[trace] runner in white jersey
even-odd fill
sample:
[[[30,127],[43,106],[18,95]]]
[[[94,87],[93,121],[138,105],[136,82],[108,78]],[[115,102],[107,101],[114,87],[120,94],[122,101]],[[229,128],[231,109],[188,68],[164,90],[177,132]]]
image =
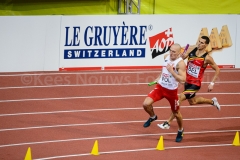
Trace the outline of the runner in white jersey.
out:
[[[169,102],[171,106],[172,114],[176,117],[178,125],[178,134],[176,138],[176,142],[180,142],[182,140],[183,130],[182,120],[182,116],[179,110],[178,99],[178,83],[184,83],[186,79],[186,66],[184,62],[180,56],[181,46],[178,44],[173,44],[170,49],[170,54],[166,54],[164,57],[164,64],[161,75],[156,79],[157,84],[155,88],[151,91],[145,99],[143,103],[143,107],[145,111],[149,114],[150,118],[145,122],[143,126],[145,127],[149,127],[151,123],[152,122],[157,119],[157,115],[155,115],[152,104],[157,101],[162,100],[160,99],[166,98]]]
[[[178,83],[179,83],[174,77],[168,70],[168,69],[165,67],[169,64],[173,66],[173,69],[176,74],[178,74],[178,71],[176,70],[177,66],[177,64],[183,59],[180,57],[173,61],[171,61],[170,56],[171,55],[165,55],[167,56],[164,60],[163,66],[164,66],[162,70],[161,78],[158,80],[158,84],[162,85],[161,86],[170,90],[174,90],[178,88]]]

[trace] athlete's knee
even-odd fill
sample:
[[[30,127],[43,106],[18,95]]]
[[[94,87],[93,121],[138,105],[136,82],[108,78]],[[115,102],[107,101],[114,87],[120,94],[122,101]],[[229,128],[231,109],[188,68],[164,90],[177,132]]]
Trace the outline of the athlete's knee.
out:
[[[182,93],[181,93],[178,98],[179,98],[180,103],[181,102],[185,100],[186,100],[186,95]]]
[[[192,105],[196,105],[198,103],[196,101],[192,99],[188,99],[189,104]]]
[[[143,104],[143,108],[148,108],[150,105],[149,104],[144,102]]]
[[[172,112],[174,116],[174,117],[178,118],[179,116],[179,112],[177,111],[172,111]]]
[[[152,105],[153,101],[150,97],[148,97],[144,100],[143,104],[143,108],[147,108]]]

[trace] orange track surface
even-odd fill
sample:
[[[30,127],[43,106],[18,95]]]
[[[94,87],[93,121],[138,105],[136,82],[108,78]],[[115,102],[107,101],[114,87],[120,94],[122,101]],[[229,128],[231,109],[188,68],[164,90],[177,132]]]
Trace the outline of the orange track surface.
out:
[[[213,76],[212,70],[207,70],[205,74],[204,81],[201,89],[197,95],[208,98],[217,97],[221,107],[221,112],[212,106],[206,105],[190,106],[186,101],[182,103],[181,110],[184,120],[184,140],[180,143],[176,143],[175,140],[177,129],[177,125],[176,121],[172,122],[170,130],[161,130],[156,124],[161,123],[169,117],[170,113],[170,108],[168,102],[164,99],[154,104],[154,108],[155,112],[158,116],[158,120],[152,124],[149,128],[143,128],[143,124],[148,118],[147,113],[143,110],[142,105],[143,101],[148,93],[152,90],[154,86],[148,87],[147,83],[153,80],[158,76],[160,72],[156,70],[89,71],[81,72],[64,72],[8,73],[0,74],[0,160],[21,160],[25,157],[28,147],[31,147],[32,159],[46,159],[77,160],[81,159],[88,160],[94,159],[107,160],[160,159],[174,159],[183,160],[202,159],[206,160],[215,159],[221,160],[230,159],[239,159],[240,146],[238,147],[232,145],[236,132],[240,130],[240,69],[222,69],[220,76],[216,83],[212,92],[207,92],[207,87]],[[160,136],[164,136],[164,144],[165,150],[159,151],[155,149],[158,143]],[[95,140],[98,140],[98,144],[99,156],[90,155]],[[183,90],[183,86],[179,85],[179,93]]]

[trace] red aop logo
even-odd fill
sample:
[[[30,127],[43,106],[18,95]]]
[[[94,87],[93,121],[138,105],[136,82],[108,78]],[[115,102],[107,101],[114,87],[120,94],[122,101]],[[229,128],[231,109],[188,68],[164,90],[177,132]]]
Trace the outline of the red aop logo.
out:
[[[152,54],[152,59],[153,59],[158,56],[167,52],[170,50],[170,47],[174,42],[172,30],[172,28],[170,28],[166,30],[165,31],[158,34],[154,36],[150,37],[149,38],[150,47]]]

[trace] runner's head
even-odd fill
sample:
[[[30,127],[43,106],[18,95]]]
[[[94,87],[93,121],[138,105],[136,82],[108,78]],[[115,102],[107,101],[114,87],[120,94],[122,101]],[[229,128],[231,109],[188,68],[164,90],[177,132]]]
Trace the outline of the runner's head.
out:
[[[206,36],[202,36],[199,40],[198,45],[198,49],[201,50],[205,49],[208,45],[210,43],[210,39]]]
[[[172,45],[170,49],[170,59],[174,61],[175,60],[178,58],[181,51],[181,46],[178,44],[176,43]]]

